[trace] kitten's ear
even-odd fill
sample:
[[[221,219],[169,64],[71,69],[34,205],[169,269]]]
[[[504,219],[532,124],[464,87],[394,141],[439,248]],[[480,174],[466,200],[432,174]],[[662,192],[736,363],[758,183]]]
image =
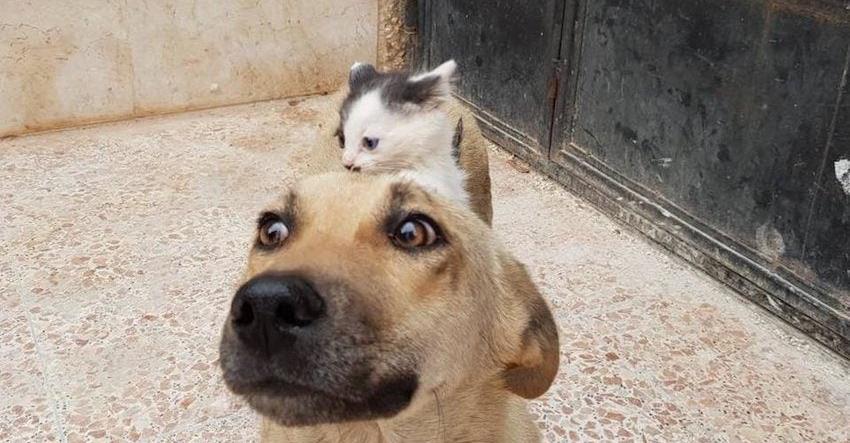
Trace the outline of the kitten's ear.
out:
[[[452,91],[452,82],[456,73],[457,65],[454,60],[449,60],[432,70],[412,77],[407,81],[405,95],[405,101],[420,105],[436,105],[449,98]]]
[[[349,90],[354,91],[377,75],[377,71],[373,65],[364,63],[357,62],[351,66],[349,74]]]
[[[433,76],[437,76],[441,78],[444,82],[448,83],[451,81],[457,70],[457,63],[452,59],[443,63],[431,71],[422,74],[417,77]]]

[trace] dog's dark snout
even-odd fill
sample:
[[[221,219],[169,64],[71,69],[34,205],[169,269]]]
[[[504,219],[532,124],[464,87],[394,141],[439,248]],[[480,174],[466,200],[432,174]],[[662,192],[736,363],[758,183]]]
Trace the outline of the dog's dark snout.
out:
[[[298,277],[281,275],[262,275],[254,278],[246,283],[238,290],[231,307],[231,321],[234,329],[245,346],[271,354],[292,343],[303,328],[308,328],[325,314],[325,305],[323,300],[308,282]]]

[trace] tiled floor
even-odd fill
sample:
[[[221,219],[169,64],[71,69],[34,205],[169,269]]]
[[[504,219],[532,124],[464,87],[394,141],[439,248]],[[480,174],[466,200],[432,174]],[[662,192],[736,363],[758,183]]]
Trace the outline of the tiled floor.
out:
[[[0,441],[92,441],[96,440],[245,441],[255,439],[256,417],[224,391],[216,364],[218,334],[237,274],[241,271],[255,211],[298,174],[328,104],[327,97],[280,101],[128,122],[0,141],[0,275]],[[850,441],[850,365],[724,287],[665,254],[604,217],[544,177],[509,166],[506,154],[493,150],[492,161],[496,214],[495,229],[526,263],[555,308],[562,330],[562,370],[556,386],[532,407],[549,441],[584,440],[679,441]]]

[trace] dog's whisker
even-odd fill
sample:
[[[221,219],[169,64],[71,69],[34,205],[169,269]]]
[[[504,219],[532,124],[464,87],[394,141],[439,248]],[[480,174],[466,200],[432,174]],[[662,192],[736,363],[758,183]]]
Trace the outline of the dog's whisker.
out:
[[[438,423],[439,441],[444,442],[446,441],[446,438],[444,422],[444,414],[442,406],[439,398],[438,391],[436,388],[433,392],[435,401],[438,418]]]

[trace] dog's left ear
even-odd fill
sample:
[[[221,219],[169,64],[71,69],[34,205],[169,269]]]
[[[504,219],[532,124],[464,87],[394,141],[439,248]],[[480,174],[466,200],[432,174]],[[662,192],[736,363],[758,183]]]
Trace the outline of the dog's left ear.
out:
[[[504,269],[506,282],[515,299],[526,311],[527,321],[521,333],[520,349],[507,363],[503,373],[503,379],[508,390],[526,399],[536,398],[544,394],[552,384],[558,372],[560,358],[558,331],[549,307],[541,295],[522,264],[513,259],[507,259]]]

